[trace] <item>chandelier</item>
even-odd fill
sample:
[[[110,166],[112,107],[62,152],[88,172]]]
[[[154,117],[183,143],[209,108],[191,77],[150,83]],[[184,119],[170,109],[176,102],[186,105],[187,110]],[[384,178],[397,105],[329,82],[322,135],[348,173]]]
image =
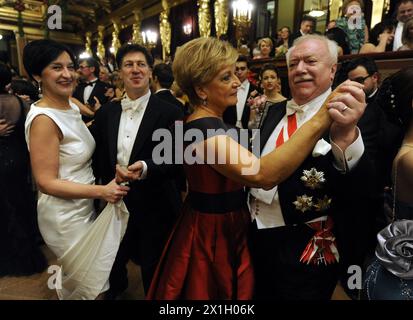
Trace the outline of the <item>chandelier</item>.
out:
[[[155,32],[150,30],[147,30],[142,32],[142,37],[144,46],[148,48],[150,50],[156,47],[158,36],[159,35]]]
[[[322,5],[321,0],[319,0],[318,2],[317,0],[317,5],[314,9],[313,4],[311,11],[310,10],[309,15],[315,18],[317,18],[323,16],[325,13],[323,9],[322,11]]]
[[[241,25],[246,26],[250,26],[251,22],[251,18],[253,6],[248,0],[237,0],[232,3],[233,13],[233,23],[237,26]]]

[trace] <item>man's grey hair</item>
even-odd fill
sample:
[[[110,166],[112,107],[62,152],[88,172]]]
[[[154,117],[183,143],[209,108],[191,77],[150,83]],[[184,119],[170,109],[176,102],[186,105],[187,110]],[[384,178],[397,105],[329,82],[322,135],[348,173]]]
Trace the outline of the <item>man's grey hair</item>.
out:
[[[287,65],[289,68],[290,57],[292,50],[298,45],[304,42],[313,40],[317,40],[325,43],[329,53],[330,57],[331,65],[336,64],[338,60],[338,46],[336,42],[327,38],[327,37],[320,35],[315,34],[311,34],[309,35],[305,35],[300,37],[295,40],[292,47],[287,51],[286,56]]]

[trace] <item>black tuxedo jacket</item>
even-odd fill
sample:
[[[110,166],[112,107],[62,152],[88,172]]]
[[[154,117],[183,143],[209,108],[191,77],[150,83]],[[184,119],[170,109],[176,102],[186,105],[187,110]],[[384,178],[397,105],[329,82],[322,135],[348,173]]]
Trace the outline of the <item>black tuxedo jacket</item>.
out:
[[[333,217],[335,225],[334,229],[339,249],[343,275],[347,275],[347,267],[352,264],[361,265],[368,249],[366,239],[369,234],[369,229],[373,222],[369,217],[369,208],[376,192],[376,163],[371,157],[374,148],[375,139],[368,136],[375,129],[359,127],[362,134],[363,141],[372,141],[365,144],[365,152],[355,168],[346,174],[342,174],[333,167],[333,156],[331,151],[324,156],[314,157],[310,154],[300,167],[287,179],[278,185],[279,200],[286,224],[302,223],[326,214],[325,213],[314,211],[301,212],[296,210],[293,204],[297,197],[302,195],[313,196],[313,200],[321,199],[325,196],[332,199],[330,211],[325,212]],[[260,153],[276,126],[284,116],[286,112],[286,101],[270,106],[266,117],[263,122],[260,133]],[[305,186],[301,179],[304,170],[309,170],[313,168],[325,174],[326,183],[321,189],[311,190]],[[330,137],[327,132],[323,138],[328,142]]]
[[[167,102],[180,108],[183,108],[183,104],[177,99],[176,99],[170,91],[171,90],[162,90],[154,94],[157,97],[162,100]]]
[[[237,110],[236,105],[234,106],[230,106],[224,111],[223,116],[223,121],[228,124],[234,126],[236,125],[237,117]],[[248,128],[248,124],[250,116],[250,108],[247,103],[247,101],[246,100],[242,115],[241,120],[243,128]],[[250,85],[249,90],[247,96],[247,100],[253,90],[258,90],[257,87],[250,83]]]
[[[74,97],[84,104],[88,104],[94,107],[95,103],[94,97],[96,97],[102,105],[108,102],[108,97],[104,96],[108,85],[105,83],[99,80],[97,80],[92,91],[88,100],[89,101],[84,101],[83,94],[84,96],[84,92],[86,85],[85,83],[80,83],[76,88],[73,94],[73,98]]]
[[[289,38],[288,42],[289,48],[291,48],[293,44],[294,40],[302,36],[302,34],[300,30],[298,30],[298,31],[290,35]]]
[[[182,166],[171,164],[156,165],[152,156],[153,149],[161,142],[153,140],[152,135],[156,129],[165,129],[169,130],[176,120],[180,120],[184,117],[182,110],[159,99],[155,96],[151,95],[141,122],[133,147],[129,162],[130,164],[143,159],[147,165],[147,175],[146,179],[135,181],[130,184],[130,190],[124,200],[130,214],[128,225],[128,230],[137,233],[136,237],[139,256],[147,261],[152,261],[158,258],[163,248],[165,240],[180,210],[181,200],[175,181],[176,175],[182,171]],[[107,184],[115,177],[115,168],[117,161],[117,144],[120,118],[122,110],[120,100],[103,105],[96,113],[94,122],[90,128],[96,142],[96,148],[93,161],[96,178]]]

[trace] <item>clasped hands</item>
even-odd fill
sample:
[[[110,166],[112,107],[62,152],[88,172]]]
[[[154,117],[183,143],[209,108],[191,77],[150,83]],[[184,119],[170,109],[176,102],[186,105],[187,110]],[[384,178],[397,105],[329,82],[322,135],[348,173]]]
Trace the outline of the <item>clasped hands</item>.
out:
[[[139,180],[142,174],[143,170],[143,165],[142,161],[137,161],[131,165],[126,168],[118,164],[116,166],[116,183],[120,184],[122,183],[129,182],[137,180]]]

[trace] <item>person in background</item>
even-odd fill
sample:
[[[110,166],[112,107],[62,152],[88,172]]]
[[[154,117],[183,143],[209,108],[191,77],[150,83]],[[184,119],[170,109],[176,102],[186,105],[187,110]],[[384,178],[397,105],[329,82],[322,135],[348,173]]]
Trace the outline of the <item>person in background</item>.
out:
[[[188,98],[179,87],[175,80],[171,86],[171,90],[174,95],[182,105],[184,112],[184,119],[192,113],[193,111]]]
[[[171,90],[172,83],[174,82],[174,79],[171,65],[163,63],[158,63],[160,64],[155,65],[153,69],[152,76],[152,88],[154,95],[160,99],[165,101],[182,109],[182,104],[175,97],[172,93]]]
[[[26,111],[22,99],[17,96],[8,93],[5,88],[12,80],[12,74],[8,66],[0,62],[0,213],[0,277],[30,275],[44,271],[47,267],[47,261],[40,249],[39,233],[36,218],[36,203],[31,184],[30,160],[24,138],[24,122],[26,118]]]
[[[300,24],[300,30],[295,33],[291,34],[289,38],[289,48],[292,47],[294,41],[298,38],[304,35],[311,34],[314,32],[316,25],[316,19],[308,15],[306,15],[302,17]]]
[[[397,3],[396,8],[396,14],[397,24],[395,30],[395,34],[393,44],[393,51],[397,51],[403,44],[402,39],[403,29],[405,24],[409,18],[413,17],[413,0],[402,0]]]
[[[281,84],[280,79],[278,76],[278,72],[277,67],[273,64],[268,63],[264,65],[261,69],[259,74],[260,84],[264,94],[263,97],[265,97],[265,101],[260,99],[259,97],[252,100],[250,108],[251,110],[248,128],[259,128],[261,123],[263,122],[269,107],[274,104],[283,101],[287,99],[281,94]],[[260,103],[253,103],[256,101],[260,101]]]
[[[285,55],[288,50],[289,46],[289,39],[291,32],[290,28],[288,26],[284,26],[280,29],[279,34],[280,32],[280,38],[276,45],[275,54],[276,57],[280,57]]]
[[[18,96],[24,100],[27,104],[29,106],[34,102],[38,100],[39,99],[38,90],[30,81],[21,79],[23,80],[13,80],[11,81],[10,90],[9,92]]]
[[[355,54],[359,53],[360,49],[364,44],[368,42],[369,37],[368,30],[364,16],[363,9],[364,11],[364,4],[363,0],[345,0],[342,7],[342,16],[336,20],[336,26],[342,29],[346,33],[347,39],[347,43],[350,49],[350,54]]]
[[[345,32],[341,28],[335,27],[331,28],[326,31],[325,36],[331,40],[335,41],[338,45],[339,49],[338,56],[350,54],[350,50],[347,43],[346,36]]]
[[[349,295],[354,298],[359,297],[359,291],[348,286],[348,267],[352,265],[359,265],[365,268],[366,260],[370,259],[375,247],[375,236],[386,224],[385,200],[387,200],[386,190],[391,186],[391,172],[392,162],[396,154],[401,133],[399,128],[387,120],[377,98],[378,94],[380,77],[377,66],[373,59],[368,57],[361,57],[352,60],[345,64],[340,71],[346,73],[346,79],[357,82],[363,85],[367,103],[365,111],[357,124],[362,134],[366,152],[372,160],[372,166],[374,173],[371,177],[375,187],[370,195],[359,201],[359,208],[364,207],[364,215],[353,215],[353,237],[348,240],[344,249],[343,262],[347,267],[343,268],[342,286]]]
[[[249,65],[248,60],[246,56],[239,56],[236,63],[235,69],[235,73],[239,80],[241,84],[238,89],[237,94],[237,104],[234,106],[230,106],[224,111],[223,116],[223,121],[226,123],[239,128],[247,128],[250,115],[250,108],[248,104],[249,99],[251,94],[257,93],[257,87],[248,81]]]
[[[99,77],[100,67],[98,63],[95,59],[91,58],[81,59],[79,62],[79,67],[78,72],[80,76],[80,83],[76,87],[74,91],[72,96],[85,105],[90,108],[93,112],[97,110],[97,107],[99,107],[107,102],[107,97],[105,96],[106,88],[106,84],[98,79]],[[93,119],[93,117],[83,116],[83,119],[87,122]]]
[[[378,94],[378,99],[389,121],[403,130],[403,140],[395,146],[400,147],[393,162],[392,175],[393,185],[392,222],[380,231],[377,235],[377,245],[374,258],[371,262],[364,277],[364,289],[367,300],[413,300],[413,265],[411,261],[411,250],[413,243],[413,195],[412,191],[413,179],[413,68],[409,67],[401,70],[384,80]]]
[[[398,51],[402,51],[413,50],[413,17],[406,21],[406,22],[404,25],[404,27],[402,35],[402,40],[403,46],[401,46],[398,50]]]
[[[110,74],[108,68],[106,66],[102,66],[102,64],[99,69],[99,80],[102,82],[106,83],[110,83]]]
[[[333,28],[337,27],[336,22],[336,20],[332,20],[330,21],[329,21],[327,25],[326,30],[327,31]]]
[[[394,37],[394,30],[395,30],[393,22],[387,20],[384,21],[380,22],[374,26],[370,33],[370,42],[363,45],[360,50],[360,54],[369,53],[378,53],[391,51]]]
[[[260,52],[258,55],[254,55],[253,59],[266,59],[270,58],[270,54],[273,48],[273,41],[269,38],[263,38],[258,41],[258,48]]]

